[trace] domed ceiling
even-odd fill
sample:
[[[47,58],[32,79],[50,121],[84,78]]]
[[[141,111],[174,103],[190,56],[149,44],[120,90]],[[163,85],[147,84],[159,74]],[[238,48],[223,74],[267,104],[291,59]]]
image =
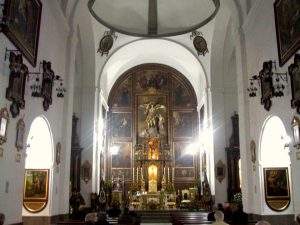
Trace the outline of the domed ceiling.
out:
[[[134,36],[155,37],[173,36],[190,32],[206,24],[214,18],[220,7],[220,0],[89,0],[88,5],[90,12],[96,20],[105,26],[115,31],[125,34]]]

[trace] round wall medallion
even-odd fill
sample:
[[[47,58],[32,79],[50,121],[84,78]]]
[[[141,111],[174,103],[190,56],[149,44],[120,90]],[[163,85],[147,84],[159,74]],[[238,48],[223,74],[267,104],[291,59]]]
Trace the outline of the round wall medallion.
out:
[[[193,44],[198,54],[199,55],[201,55],[206,56],[204,55],[208,52],[208,48],[206,40],[202,37],[204,36],[196,36],[193,41]]]
[[[98,52],[99,52],[103,55],[104,54],[108,54],[108,53],[112,47],[113,45],[113,37],[110,35],[107,35],[103,36],[101,40],[99,45]]]

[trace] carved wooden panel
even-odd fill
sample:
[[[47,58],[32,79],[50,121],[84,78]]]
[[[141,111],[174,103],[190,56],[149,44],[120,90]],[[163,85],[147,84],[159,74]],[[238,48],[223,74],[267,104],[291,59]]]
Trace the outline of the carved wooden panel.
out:
[[[175,175],[175,182],[183,183],[190,182],[195,178],[197,165],[198,160],[186,155],[182,158],[178,158],[184,150],[184,145],[192,142],[197,135],[198,130],[197,107],[197,102],[195,93],[189,81],[178,71],[170,67],[159,64],[144,64],[133,68],[124,73],[116,82],[111,91],[109,97],[109,141],[108,148],[119,143],[126,143],[131,149],[131,158],[122,154],[118,156],[112,156],[107,167],[108,177],[120,175],[124,175],[127,181],[132,174],[133,158],[136,144],[142,144],[146,137],[159,137],[161,145],[170,145],[172,154],[172,163],[173,170],[169,172]],[[122,162],[127,159],[130,162]]]

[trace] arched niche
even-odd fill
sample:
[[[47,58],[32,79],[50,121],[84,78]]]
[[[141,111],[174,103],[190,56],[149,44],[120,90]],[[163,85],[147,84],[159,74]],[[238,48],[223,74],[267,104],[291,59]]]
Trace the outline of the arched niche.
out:
[[[23,201],[23,205],[26,211],[22,214],[28,216],[32,213],[37,213],[43,211],[46,207],[51,194],[50,187],[50,181],[54,157],[53,151],[53,140],[51,130],[48,121],[43,116],[39,116],[34,119],[30,127],[29,133],[27,139],[27,154],[25,162],[25,175],[24,182]]]
[[[290,177],[290,160],[288,144],[289,142],[289,138],[287,135],[285,127],[282,121],[279,117],[275,116],[270,116],[265,122],[262,130],[260,142],[260,149],[259,153],[261,182],[261,192],[264,197],[262,199],[262,206],[265,206],[264,211],[270,214],[275,214],[275,213],[287,210],[290,204],[291,200],[291,193],[290,186],[291,188]]]
[[[108,100],[110,128],[109,138],[109,147],[107,164],[108,172],[107,177],[116,177],[124,175],[125,181],[128,182],[139,178],[141,173],[147,174],[147,169],[143,168],[144,173],[139,170],[142,166],[138,165],[134,160],[134,156],[137,152],[136,150],[139,145],[147,146],[149,138],[159,137],[160,150],[165,146],[169,146],[171,150],[172,160],[166,172],[167,176],[174,181],[175,189],[182,189],[194,186],[195,179],[199,178],[200,167],[199,158],[199,148],[194,146],[191,150],[193,152],[186,152],[192,144],[198,141],[198,135],[199,131],[196,93],[192,85],[186,77],[181,73],[173,68],[166,65],[153,63],[151,64],[143,64],[133,67],[122,74],[116,81],[110,91]],[[149,119],[149,123],[157,123],[147,130],[147,120],[149,113],[145,113],[149,103],[153,103],[153,108],[159,107],[165,109],[158,112],[156,122]],[[163,169],[161,165],[157,166],[158,191],[161,187],[160,184],[162,179]]]

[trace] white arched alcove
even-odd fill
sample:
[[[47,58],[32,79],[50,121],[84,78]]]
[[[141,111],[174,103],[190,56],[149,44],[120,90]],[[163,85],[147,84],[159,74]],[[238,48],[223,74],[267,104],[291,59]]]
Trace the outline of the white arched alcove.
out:
[[[49,169],[48,198],[48,202],[45,208],[41,211],[37,213],[31,213],[24,208],[22,215],[25,216],[50,216],[52,189],[53,170],[54,158],[54,152],[53,139],[51,129],[49,123],[46,118],[42,116],[37,116],[33,121],[30,127],[29,133],[27,139],[27,144],[25,164],[25,169]]]
[[[289,172],[289,181],[291,181],[290,177],[290,162],[289,149],[288,145],[290,141],[285,128],[283,121],[277,116],[272,116],[267,118],[263,126],[260,138],[259,151],[258,157],[259,161],[259,172],[260,188],[261,198],[262,214],[268,215],[277,214],[287,214],[293,212],[293,200],[288,207],[288,208],[281,212],[276,212],[270,209],[267,205],[265,199],[264,168],[270,168],[287,167]],[[290,190],[290,195],[292,194],[291,190],[291,183],[289,184]],[[291,195],[291,200],[294,197]]]
[[[198,56],[195,54],[185,46],[171,40],[163,39],[141,39],[129,43],[121,47],[111,54],[104,66],[103,66],[102,71],[99,76],[97,84],[101,91],[105,100],[107,101],[110,92],[114,84],[120,76],[130,69],[141,64],[154,63],[166,65],[175,69],[185,76],[191,84],[195,92],[198,104],[200,103],[204,103],[206,112],[209,112],[210,104],[210,95],[206,94],[209,88],[209,79]],[[205,137],[207,145],[205,146],[208,153],[207,158],[213,158],[213,154],[211,150],[212,134],[210,127],[210,123],[204,123],[207,124]],[[212,192],[214,195],[214,176],[213,165],[211,160],[209,160],[207,165],[208,169],[208,174]],[[205,116],[206,119],[211,118],[211,114]],[[199,110],[202,105],[198,105]]]
[[[197,98],[197,102],[201,102],[203,96],[207,86],[207,77],[199,59],[189,50],[185,47],[173,41],[162,39],[143,39],[141,40],[134,41],[122,47],[112,54],[104,66],[101,74],[98,80],[100,83],[100,87],[103,92],[105,98],[107,99],[110,91],[115,82],[123,73],[131,68],[141,64],[154,63],[165,64],[181,72],[191,83],[195,91]]]

